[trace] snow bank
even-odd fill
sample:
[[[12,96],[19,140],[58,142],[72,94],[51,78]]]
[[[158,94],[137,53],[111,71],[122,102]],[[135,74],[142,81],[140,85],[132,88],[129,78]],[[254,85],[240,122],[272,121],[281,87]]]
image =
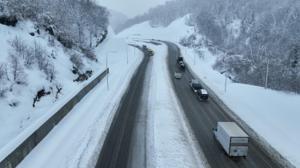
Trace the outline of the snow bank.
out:
[[[167,47],[164,45],[157,46],[146,43],[144,44],[154,50],[155,55],[150,60],[149,67],[147,71],[147,76],[149,76],[149,80],[145,85],[144,91],[148,93],[144,95],[147,98],[143,98],[147,113],[147,127],[146,133],[147,159],[147,167],[158,168],[172,167],[173,168],[189,168],[204,167],[205,163],[199,159],[199,148],[193,137],[190,129],[186,124],[186,119],[179,103],[177,99],[169,76],[167,64]],[[136,43],[139,44],[140,40]]]
[[[55,57],[48,58],[54,66],[56,78],[53,82],[49,82],[46,78],[45,74],[35,65],[31,68],[24,68],[27,75],[27,84],[20,86],[14,86],[13,91],[9,91],[4,97],[0,98],[0,160],[2,160],[30,135],[46,121],[56,112],[69,100],[79,92],[84,87],[106,69],[103,63],[97,63],[92,61],[84,60],[86,66],[93,70],[93,76],[87,81],[80,83],[72,82],[76,77],[72,72],[72,64],[69,58],[70,57],[64,47],[55,40],[55,45],[49,45],[48,39],[51,37],[41,29],[39,34],[37,33],[33,23],[29,21],[25,21],[23,22],[19,22],[16,27],[9,27],[0,24],[0,64],[3,63],[8,65],[8,71],[11,71],[9,55],[12,49],[8,43],[17,37],[23,41],[28,46],[33,46],[35,43],[43,47],[48,54],[53,53]],[[62,87],[62,91],[57,100],[55,97],[55,90],[51,91],[51,95],[41,98],[40,102],[37,103],[35,108],[32,107],[33,99],[36,95],[38,90],[44,88],[48,91],[51,86],[54,90],[56,85]],[[13,107],[9,106],[13,102],[17,102],[19,106]],[[28,33],[35,33],[34,37]]]
[[[298,124],[300,117],[298,108],[300,100],[300,96],[298,95],[287,93],[266,89],[260,87],[236,83],[234,83],[228,80],[227,88],[225,90],[225,77],[212,69],[215,58],[207,51],[203,58],[195,57],[195,53],[192,51],[186,51],[185,59],[196,74],[220,97],[223,102],[254,130],[257,134],[265,139],[268,143],[296,166],[300,166],[300,157],[299,152],[295,150],[295,146],[299,146],[300,144],[298,140],[300,135],[296,133],[300,131],[300,125]]]
[[[216,57],[209,52],[206,48],[202,48],[203,58],[201,58],[192,50],[181,47],[182,53],[185,59],[192,69],[208,86],[212,88],[225,103],[243,120],[272,146],[297,167],[300,167],[300,152],[296,149],[300,144],[300,134],[297,132],[300,132],[300,117],[299,108],[300,96],[293,94],[270,90],[259,87],[229,82],[226,93],[224,87],[225,77],[212,69],[212,66],[215,61]],[[178,44],[181,38],[193,32],[193,28],[186,25],[185,20],[188,16],[177,20],[165,28],[152,28],[148,22],[136,25],[120,33],[120,35],[125,37],[129,35],[140,38],[149,39],[158,39],[171,41]],[[239,22],[235,21],[230,28],[237,34],[240,32],[235,31],[239,26]]]
[[[126,39],[122,39],[110,37],[111,39],[106,42],[103,46],[98,48],[97,51],[100,62],[105,63],[107,55],[110,72],[108,79],[109,83],[109,90],[105,80],[102,82],[85,97],[50,133],[25,159],[18,167],[21,168],[42,168],[54,168],[52,167],[60,168],[87,167],[85,168],[94,167],[98,158],[105,137],[111,124],[114,115],[118,107],[121,98],[126,90],[131,78],[142,59],[142,52],[133,52],[133,48],[129,48],[129,63],[127,64],[126,58],[127,44],[125,43]]]

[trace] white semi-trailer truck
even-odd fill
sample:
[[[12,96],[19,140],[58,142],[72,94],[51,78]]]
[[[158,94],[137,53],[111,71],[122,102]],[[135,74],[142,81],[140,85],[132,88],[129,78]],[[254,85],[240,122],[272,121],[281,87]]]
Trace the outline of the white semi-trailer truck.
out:
[[[217,127],[218,128],[214,129],[214,135],[225,151],[230,157],[235,157],[242,156],[246,157],[248,152],[248,149],[249,137],[236,123],[232,122],[219,122],[217,123]]]

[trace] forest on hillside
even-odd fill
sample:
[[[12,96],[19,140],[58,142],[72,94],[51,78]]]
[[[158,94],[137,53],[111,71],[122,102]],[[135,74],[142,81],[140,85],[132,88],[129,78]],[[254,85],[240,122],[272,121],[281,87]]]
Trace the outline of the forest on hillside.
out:
[[[86,48],[91,45],[92,38],[100,34],[107,29],[108,23],[108,16],[109,14],[106,8],[97,5],[93,2],[88,0],[37,0],[0,0],[0,16],[2,20],[8,17],[12,20],[24,20],[29,19],[35,22],[37,27],[43,28],[49,31],[53,35],[61,42],[67,47],[77,46],[79,47]]]
[[[118,29],[121,30],[134,24],[140,23],[144,21],[150,20],[152,25],[160,25],[165,26],[178,18],[188,14],[191,16],[188,24],[195,28],[195,33],[181,40],[182,45],[196,49],[206,45],[213,51],[220,53],[214,67],[217,70],[221,73],[226,73],[235,82],[243,83],[260,86],[265,86],[273,89],[300,93],[300,2],[296,0],[254,0],[250,1],[244,0],[175,0],[154,8],[150,9],[148,13],[129,20]]]
[[[108,24],[108,10],[102,6],[96,5],[93,1],[87,0],[0,0],[0,22],[1,28],[0,35],[6,32],[14,32],[7,38],[2,38],[2,44],[9,44],[9,47],[0,46],[2,51],[1,55],[0,70],[0,98],[5,97],[16,88],[29,86],[29,89],[33,87],[31,82],[27,76],[34,76],[36,68],[45,75],[45,79],[40,79],[40,81],[46,80],[49,85],[56,87],[61,90],[61,80],[56,80],[57,74],[66,74],[60,69],[56,68],[62,66],[56,63],[59,56],[63,61],[65,55],[68,61],[64,63],[71,62],[71,67],[66,67],[74,73],[74,77],[78,77],[75,81],[82,79],[86,79],[91,76],[92,68],[84,64],[88,61],[97,62],[96,54],[94,52],[94,48],[100,44],[106,37]],[[57,55],[57,50],[63,48],[64,54]],[[33,30],[28,30],[27,24],[34,25]],[[44,86],[39,90],[41,91],[49,88]],[[42,45],[44,41],[48,41],[46,45]]]

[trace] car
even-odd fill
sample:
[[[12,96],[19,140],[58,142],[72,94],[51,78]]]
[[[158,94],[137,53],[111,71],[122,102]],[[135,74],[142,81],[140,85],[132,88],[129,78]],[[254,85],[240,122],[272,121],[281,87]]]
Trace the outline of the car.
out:
[[[193,79],[189,81],[189,84],[193,92],[196,93],[198,92],[198,89],[199,91],[202,87],[199,80],[195,79]]]
[[[202,100],[207,100],[208,98],[208,92],[204,89],[203,88],[201,89],[197,92],[198,97]]]
[[[190,80],[189,84],[192,90],[197,96],[200,100],[207,100],[208,98],[208,93],[202,86],[200,81],[196,79],[191,79],[193,80]]]
[[[177,59],[177,63],[182,62],[183,62],[183,57],[181,56],[180,55]]]
[[[184,62],[183,57],[179,56],[177,59],[177,64],[181,70],[185,70],[185,66]]]
[[[181,75],[183,74],[179,72],[175,72],[174,75],[175,79],[181,79],[183,75]]]
[[[149,56],[154,56],[154,51],[150,49],[148,49],[148,52],[147,52]]]
[[[183,61],[180,61],[179,64],[180,69],[185,70],[185,65]]]
[[[145,45],[143,45],[142,48],[143,52],[148,56],[154,56],[154,51],[150,49]]]

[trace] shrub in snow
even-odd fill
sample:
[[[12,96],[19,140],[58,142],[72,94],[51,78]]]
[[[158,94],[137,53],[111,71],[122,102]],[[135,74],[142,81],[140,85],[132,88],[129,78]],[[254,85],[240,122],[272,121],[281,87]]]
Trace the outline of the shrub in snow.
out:
[[[16,17],[12,16],[5,16],[1,15],[3,16],[0,15],[0,24],[3,24],[9,26],[14,26],[12,27],[16,26],[16,25],[18,21]]]
[[[0,63],[0,98],[1,98],[5,97],[5,95],[9,89],[8,90],[7,84],[9,80],[8,73],[8,69],[7,64],[2,63],[1,65]]]
[[[0,82],[7,81],[9,80],[8,76],[8,72],[7,68],[8,70],[7,64],[3,63],[1,64],[0,65]]]
[[[32,47],[27,47],[24,54],[24,66],[27,68],[32,68],[33,64],[35,63],[35,59],[34,50]]]
[[[44,68],[43,67],[43,71],[46,75],[46,79],[51,82],[53,82],[54,79],[55,81],[55,69],[53,64],[49,61],[47,61]]]
[[[48,39],[48,45],[52,47],[56,46],[55,45],[55,40],[53,36],[49,36]]]
[[[24,59],[25,59],[25,52],[27,48],[26,43],[21,39],[17,36],[11,41],[10,40],[10,44],[13,50],[16,54],[17,55]]]
[[[57,101],[59,94],[62,94],[62,89],[63,89],[61,85],[57,84],[56,85],[56,91],[55,98]]]
[[[96,61],[97,63],[97,59],[96,54],[95,54],[93,49],[91,48],[85,48],[87,49],[82,49],[82,53],[83,51],[84,56],[93,61]]]
[[[4,98],[7,92],[8,92],[8,88],[2,88],[2,86],[0,86],[0,98]]]
[[[39,69],[45,73],[46,75],[47,80],[51,82],[55,79],[55,68],[52,62],[49,60],[47,52],[43,47],[35,42],[34,45],[33,51],[35,59],[37,62]]]
[[[44,87],[43,89],[39,90],[33,100],[33,107],[35,107],[36,102],[39,102],[42,97],[52,94],[51,93],[50,91],[45,91]]]
[[[24,84],[22,85],[26,84],[26,80],[27,76],[24,71],[24,68],[21,62],[20,61],[19,57],[18,57],[15,55],[11,53],[10,56],[10,64],[11,76],[11,80],[12,80],[14,84],[20,84],[18,85]]]
[[[72,73],[77,74],[77,71],[83,70],[81,69],[85,66],[84,65],[82,61],[81,56],[78,54],[72,54],[70,58],[70,60],[73,64],[74,65],[73,70],[76,70]]]
[[[185,37],[180,40],[180,44],[186,47],[193,47],[191,46],[195,44],[196,37],[193,33],[193,35],[186,37]]]
[[[92,70],[90,70],[86,71],[86,72],[82,74],[83,73],[78,73],[78,77],[74,80],[72,81],[77,82],[81,82],[87,80],[92,76],[93,72]]]

